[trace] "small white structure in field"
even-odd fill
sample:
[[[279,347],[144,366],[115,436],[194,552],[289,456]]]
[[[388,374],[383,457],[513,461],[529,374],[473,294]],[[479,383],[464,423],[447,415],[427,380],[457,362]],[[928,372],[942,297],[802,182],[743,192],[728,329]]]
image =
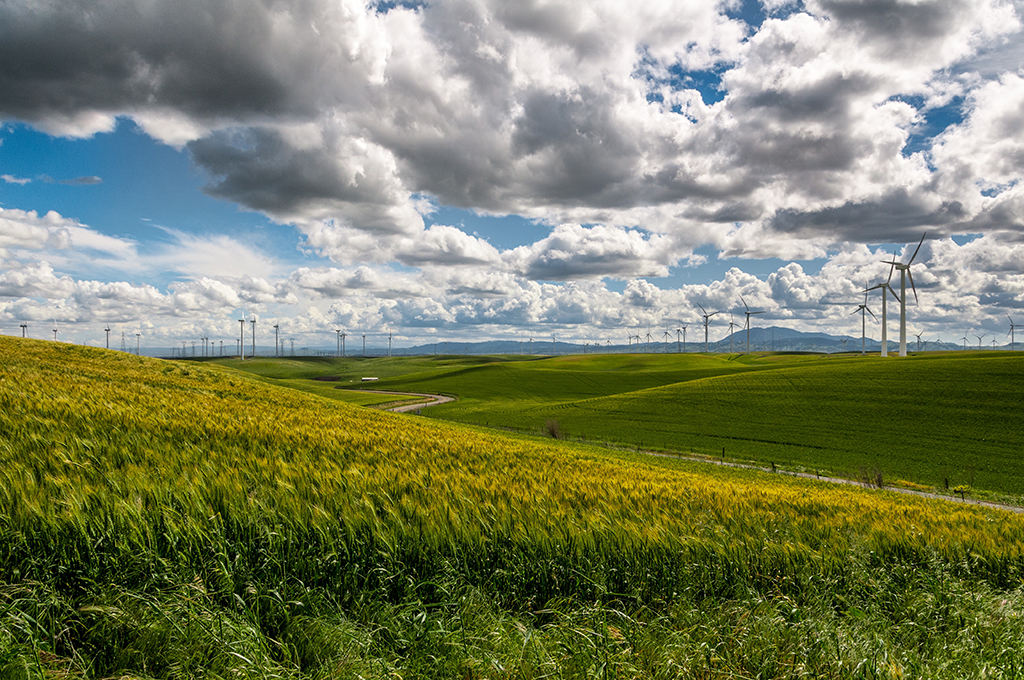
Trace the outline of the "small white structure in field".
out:
[[[377,377],[362,377],[360,382],[375,382],[379,380],[379,378]]]

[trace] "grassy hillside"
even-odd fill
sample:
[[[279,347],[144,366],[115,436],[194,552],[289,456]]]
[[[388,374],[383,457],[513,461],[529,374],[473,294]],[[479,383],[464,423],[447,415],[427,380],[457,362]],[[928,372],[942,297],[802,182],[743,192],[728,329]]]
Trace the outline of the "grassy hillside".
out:
[[[664,460],[614,456],[599,449],[505,437],[454,425],[361,409],[190,362],[166,362],[54,343],[0,338],[0,638],[0,675],[7,677],[571,677],[1007,677],[1024,666],[1024,519],[1009,513]]]
[[[390,379],[385,385],[457,393],[461,401],[429,410],[431,417],[538,432],[552,418],[573,436],[667,450],[727,456],[855,478],[873,470],[890,480],[901,479],[934,487],[970,485],[978,489],[1024,497],[1024,467],[1019,460],[1024,447],[1024,419],[1018,414],[1024,399],[1024,353],[959,352],[898,358],[771,355],[760,357],[694,356],[577,357],[508,365],[494,364],[429,376],[416,374]]]

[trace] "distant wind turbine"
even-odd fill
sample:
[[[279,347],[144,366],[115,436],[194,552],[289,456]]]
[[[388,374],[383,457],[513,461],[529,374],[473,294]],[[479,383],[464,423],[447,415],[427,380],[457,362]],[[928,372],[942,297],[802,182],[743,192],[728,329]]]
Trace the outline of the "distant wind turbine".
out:
[[[897,269],[901,275],[900,308],[900,345],[899,356],[906,357],[906,300],[905,289],[908,276],[915,296],[915,302],[919,301],[918,300],[910,268],[923,243],[926,233],[922,237],[922,238],[909,261],[906,263],[896,262],[894,257],[893,261],[887,262]]]
[[[708,334],[709,322],[710,318],[720,312],[716,311],[708,314],[701,304],[697,306],[702,310],[703,322],[705,333],[705,353],[708,353]]]
[[[275,358],[279,356],[279,324],[275,324],[273,327],[275,331]]]
[[[137,356],[140,356],[140,351],[141,333],[136,332],[138,333],[135,334],[137,338]]]
[[[667,329],[662,336],[665,338],[666,353],[668,353],[669,349],[669,343],[671,334]]]
[[[982,344],[982,338],[988,335],[986,332],[985,334],[979,335],[975,335],[975,337],[977,337],[979,341],[979,345],[978,346],[979,350],[983,349]]]
[[[109,334],[111,330],[111,329],[108,324],[104,329],[106,336],[106,349],[110,350],[109,349]]]
[[[254,357],[256,356],[255,335],[256,318],[255,316],[250,319],[251,328],[252,356]]]
[[[730,314],[729,330],[730,336],[730,354],[734,353],[734,343],[733,345],[734,337],[734,328],[738,325],[734,323],[734,319],[732,314]]]
[[[913,334],[917,339],[917,351],[920,352],[921,350],[921,338],[923,334],[924,333],[915,333],[917,334]]]
[[[239,319],[240,327],[240,333],[239,348],[240,360],[244,361],[244,333],[246,321],[245,314],[243,311],[243,318]],[[184,348],[184,342],[183,344],[183,350]]]
[[[765,313],[764,311],[751,311],[741,296],[740,299],[745,308],[746,322],[745,320],[746,334],[746,352],[750,354],[750,316]]]
[[[1011,351],[1015,351],[1015,336],[1014,338],[1015,325],[1011,318],[1007,314],[1007,317],[1010,323],[1010,329],[1009,334],[1011,338]]]
[[[866,319],[865,312],[872,315],[873,319],[877,320],[877,317],[872,313],[867,304],[867,299],[868,295],[866,291],[864,294],[865,298],[864,304],[859,305],[857,309],[853,313],[861,312],[862,318],[862,355],[866,354]],[[883,332],[883,338],[884,336],[884,330]]]
[[[25,338],[27,337],[27,329],[28,325],[24,323],[20,324],[20,326],[22,330],[22,337]],[[108,343],[108,349],[109,347],[109,341]]]
[[[967,348],[967,335],[965,334],[962,339],[964,344],[963,345],[963,349],[966,350]]]

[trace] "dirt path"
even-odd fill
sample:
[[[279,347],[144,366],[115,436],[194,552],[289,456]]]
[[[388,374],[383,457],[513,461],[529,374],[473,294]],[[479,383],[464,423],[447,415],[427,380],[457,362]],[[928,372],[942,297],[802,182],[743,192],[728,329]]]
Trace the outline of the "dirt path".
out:
[[[390,395],[404,397],[413,397],[427,399],[427,401],[400,405],[387,408],[385,410],[398,413],[414,411],[419,409],[455,401],[455,398],[442,395],[423,393],[402,392],[377,390],[352,390],[354,391],[385,395]]]

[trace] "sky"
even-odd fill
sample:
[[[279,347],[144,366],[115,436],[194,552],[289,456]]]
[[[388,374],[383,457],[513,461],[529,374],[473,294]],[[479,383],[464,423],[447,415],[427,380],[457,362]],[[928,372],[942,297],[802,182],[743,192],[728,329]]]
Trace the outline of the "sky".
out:
[[[893,256],[907,262],[925,237],[911,269],[917,295],[908,292],[908,332],[952,342],[980,333],[1005,344],[1011,321],[1024,321],[1024,0],[648,0],[572,0],[373,2],[350,0],[0,0],[0,332],[66,341],[103,346],[106,328],[153,348],[212,338],[233,346],[241,317],[258,319],[258,344],[272,346],[271,326],[300,346],[333,346],[339,329],[379,345],[390,330],[397,345],[557,336],[560,341],[620,343],[639,328],[654,335],[700,320],[700,307],[721,312],[710,325],[711,340],[727,335],[729,314],[742,322],[745,301],[758,325],[859,336],[863,288],[887,280]],[[878,315],[882,303],[874,290],[868,303]]]

